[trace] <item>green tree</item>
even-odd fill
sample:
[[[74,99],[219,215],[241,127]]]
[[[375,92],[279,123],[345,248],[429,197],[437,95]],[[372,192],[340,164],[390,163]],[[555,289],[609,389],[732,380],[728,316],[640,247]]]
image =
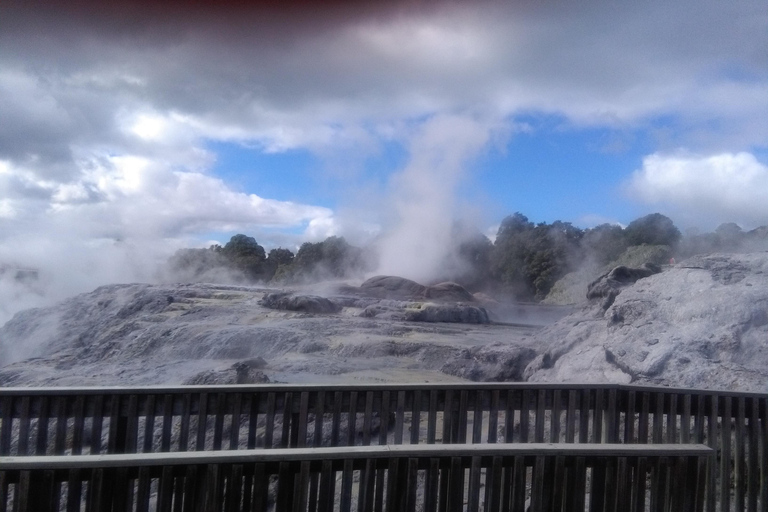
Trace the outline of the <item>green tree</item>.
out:
[[[625,229],[625,235],[630,246],[646,244],[651,245],[666,245],[671,247],[675,247],[681,239],[681,233],[671,219],[659,213],[653,213],[632,221]]]
[[[264,248],[256,242],[254,238],[242,234],[238,234],[233,236],[227,244],[222,248],[221,253],[228,261],[232,267],[242,272],[249,279],[256,281],[264,278],[265,270],[264,266],[266,259],[266,254]]]

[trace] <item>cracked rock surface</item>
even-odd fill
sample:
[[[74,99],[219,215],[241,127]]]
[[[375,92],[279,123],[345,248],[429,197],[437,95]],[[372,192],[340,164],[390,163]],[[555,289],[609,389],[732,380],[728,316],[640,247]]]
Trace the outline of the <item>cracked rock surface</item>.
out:
[[[541,331],[534,337],[542,349],[525,371],[525,379],[538,382],[634,382],[686,387],[726,389],[768,392],[768,252],[746,254],[713,254],[694,257],[656,274],[640,279],[620,291],[611,305],[604,310],[599,299]]]

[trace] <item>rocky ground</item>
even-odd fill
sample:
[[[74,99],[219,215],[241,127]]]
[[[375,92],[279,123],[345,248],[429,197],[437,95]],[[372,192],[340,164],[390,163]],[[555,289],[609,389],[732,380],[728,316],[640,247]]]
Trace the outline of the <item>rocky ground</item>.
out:
[[[449,282],[428,288],[399,278],[377,278],[361,287],[339,286],[319,290],[284,290],[204,284],[174,285],[111,285],[68,300],[54,307],[20,312],[0,330],[0,386],[51,385],[144,385],[155,384],[281,382],[299,383],[400,382],[434,382],[466,379],[549,382],[633,382],[692,387],[768,391],[768,252],[745,254],[711,254],[650,271],[613,270],[590,288],[593,300],[586,299],[567,317],[568,308],[536,305],[500,304],[484,296],[473,297]]]
[[[170,286],[134,284],[105,286],[50,308],[22,311],[0,329],[0,360],[11,363],[0,366],[0,386],[53,385],[147,385],[152,384],[282,382],[300,383],[357,382],[431,382],[461,380],[520,380],[527,364],[537,355],[530,341],[541,326],[527,325],[530,306],[516,306],[517,324],[490,324],[485,310],[477,303],[411,301],[395,292],[395,299],[367,296],[347,287],[344,294],[321,297],[303,292],[248,287],[195,284]],[[550,316],[563,309],[550,308]]]

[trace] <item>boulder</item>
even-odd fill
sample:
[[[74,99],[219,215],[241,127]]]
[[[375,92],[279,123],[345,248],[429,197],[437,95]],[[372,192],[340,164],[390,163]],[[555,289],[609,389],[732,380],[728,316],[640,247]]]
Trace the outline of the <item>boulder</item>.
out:
[[[485,324],[490,323],[489,317],[487,311],[483,308],[472,306],[459,304],[455,305],[431,304],[424,304],[418,308],[406,309],[405,314],[405,320],[419,322],[442,322],[476,324]]]
[[[661,271],[659,266],[651,263],[647,263],[638,268],[631,268],[624,266],[618,266],[601,276],[588,285],[586,295],[588,299],[602,299],[602,307],[605,311],[614,301],[616,296],[620,293],[621,289],[636,282],[637,280],[648,277]]]
[[[425,299],[456,302],[470,302],[474,301],[473,295],[460,285],[453,282],[444,282],[427,287],[424,293]]]
[[[261,305],[273,309],[323,314],[338,313],[343,307],[328,299],[323,297],[312,295],[294,295],[290,293],[283,292],[267,293],[259,303]]]
[[[394,276],[376,276],[367,280],[360,285],[360,291],[366,295],[384,299],[405,300],[420,299],[424,297],[426,287],[414,281],[405,278]]]

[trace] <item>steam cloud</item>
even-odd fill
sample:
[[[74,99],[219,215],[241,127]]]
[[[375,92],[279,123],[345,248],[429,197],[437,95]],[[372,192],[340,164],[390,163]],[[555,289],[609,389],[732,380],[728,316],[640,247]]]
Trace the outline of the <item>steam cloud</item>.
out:
[[[391,187],[391,198],[395,219],[393,227],[383,236],[379,246],[380,262],[378,273],[403,276],[417,281],[428,282],[440,276],[441,264],[454,253],[459,241],[452,239],[452,230],[455,220],[457,191],[467,173],[466,164],[487,145],[492,135],[493,126],[467,117],[455,116],[439,116],[425,122],[411,142],[409,163],[400,173],[393,176]]]

